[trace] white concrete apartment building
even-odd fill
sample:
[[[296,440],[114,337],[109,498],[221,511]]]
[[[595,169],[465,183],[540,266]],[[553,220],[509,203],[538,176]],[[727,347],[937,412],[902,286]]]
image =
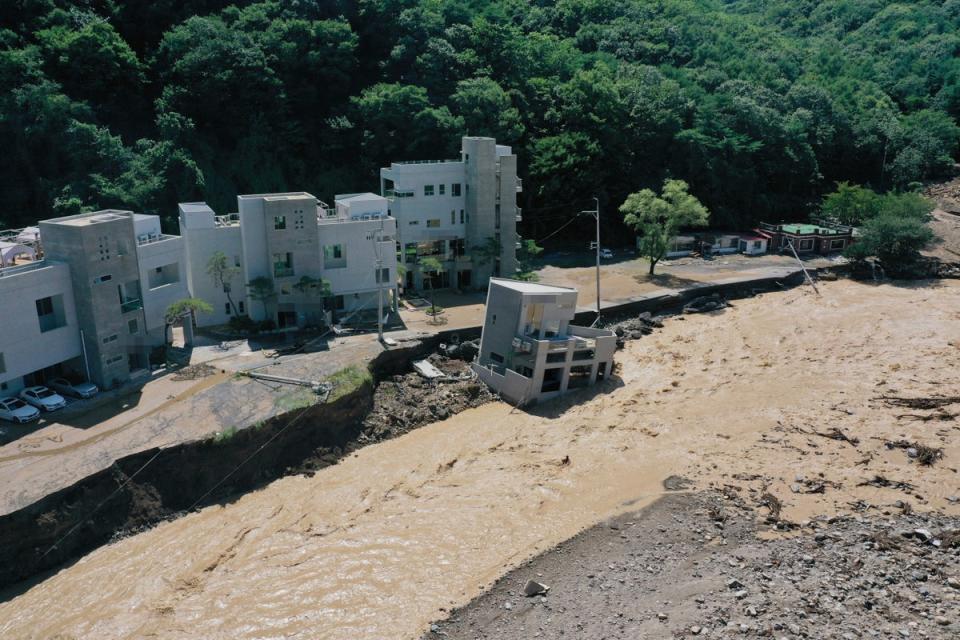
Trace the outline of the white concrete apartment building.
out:
[[[616,335],[613,331],[570,325],[576,313],[577,289],[504,279],[491,278],[488,289],[486,311],[478,358],[471,366],[481,380],[509,401],[519,405],[550,399],[569,390],[593,384],[610,376],[616,344]]]
[[[3,330],[0,334],[0,394],[7,395],[51,377],[66,374],[93,381],[102,388],[110,388],[129,379],[132,371],[148,368],[149,349],[164,342],[163,311],[171,301],[187,296],[187,287],[180,277],[184,270],[181,239],[160,233],[159,218],[125,211],[108,210],[41,221],[38,242],[42,245],[44,259],[0,268],[0,298],[5,302]]]
[[[517,268],[516,252],[519,240],[515,225],[521,218],[515,195],[523,189],[517,174],[517,159],[508,146],[498,145],[493,138],[463,137],[460,159],[395,162],[380,171],[381,194],[389,200],[390,215],[397,220],[398,252],[407,271],[404,284],[406,288],[422,290],[428,288],[424,280],[429,278],[434,288],[452,287],[465,290],[485,288],[491,276],[513,277]],[[440,260],[444,268],[440,274],[424,276],[416,264],[422,256],[434,256]]]
[[[396,223],[389,215],[387,199],[375,194],[349,194],[335,197],[335,208],[330,208],[308,192],[238,195],[238,213],[219,217],[204,203],[180,204],[180,227],[186,246],[188,277],[191,292],[214,305],[214,313],[200,316],[197,322],[203,326],[227,322],[231,314],[226,293],[217,289],[207,271],[207,263],[215,252],[222,251],[239,270],[229,289],[239,312],[257,320],[273,320],[279,328],[315,325],[328,321],[353,319],[366,312],[376,312],[378,295],[382,295],[384,309],[396,309],[397,300]],[[271,283],[266,296],[256,296],[248,284],[259,278]],[[329,295],[324,295],[318,283],[321,279],[330,285]]]

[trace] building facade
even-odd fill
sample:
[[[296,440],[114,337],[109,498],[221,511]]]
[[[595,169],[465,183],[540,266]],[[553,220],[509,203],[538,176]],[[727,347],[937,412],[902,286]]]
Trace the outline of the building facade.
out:
[[[482,331],[479,356],[472,367],[481,379],[504,398],[518,405],[550,399],[569,390],[591,385],[610,376],[616,344],[616,336],[613,331],[570,325],[576,313],[577,290],[573,289],[505,279],[493,278],[489,281],[485,319]]]
[[[229,287],[237,312],[259,321],[273,320],[279,328],[313,326],[327,322],[354,321],[375,314],[380,296],[385,308],[397,310],[396,223],[388,214],[387,199],[372,193],[337,196],[333,209],[306,192],[238,196],[238,213],[219,217],[204,203],[180,204],[180,226],[186,249],[190,291],[214,305],[214,313],[197,318],[200,325],[223,324],[233,314],[225,291],[216,285],[207,270],[208,259],[218,251],[224,253],[237,272]],[[264,287],[249,287],[256,282]]]
[[[509,147],[497,144],[493,138],[462,137],[461,159],[451,160],[396,162],[381,170],[381,194],[389,200],[389,211],[397,225],[397,252],[406,270],[404,287],[419,290],[451,287],[465,290],[485,288],[491,277],[512,277],[516,274],[518,238],[515,227],[522,214],[516,202],[516,194],[523,189],[517,174],[517,159]],[[439,273],[424,273],[418,266],[420,259],[427,256],[436,258],[444,266]]]

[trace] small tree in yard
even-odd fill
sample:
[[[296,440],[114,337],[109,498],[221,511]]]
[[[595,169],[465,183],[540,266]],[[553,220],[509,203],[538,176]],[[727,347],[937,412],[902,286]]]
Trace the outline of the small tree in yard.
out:
[[[537,281],[538,277],[534,270],[534,260],[544,251],[543,247],[536,244],[535,240],[528,239],[522,241],[520,249],[517,252],[517,260],[518,266],[517,279],[527,281]]]
[[[422,274],[429,274],[433,275],[438,273],[443,270],[443,265],[437,258],[430,256],[425,256],[420,258],[418,263]],[[432,277],[427,281],[430,282],[430,292],[431,308],[429,312],[436,322],[437,311],[434,299],[434,288],[432,282]]]
[[[656,264],[665,256],[671,240],[683,227],[703,227],[709,222],[709,212],[697,198],[688,193],[688,185],[683,180],[671,180],[664,181],[663,190],[659,196],[651,190],[646,189],[629,195],[619,210],[624,216],[625,223],[641,235],[639,246],[640,253],[650,260],[649,274],[653,275]]]
[[[204,300],[196,298],[185,298],[170,304],[166,309],[164,313],[164,323],[165,321],[164,333],[165,341],[170,327],[185,316],[190,316],[190,322],[197,313],[212,313],[213,307]]]
[[[222,251],[217,251],[208,259],[206,270],[213,282],[215,287],[223,290],[227,297],[228,302],[234,317],[240,316],[232,299],[231,292],[233,279],[239,274],[240,268],[231,264],[227,256]]]
[[[294,290],[307,297],[319,297],[321,314],[323,310],[323,298],[332,294],[331,282],[322,278],[315,278],[304,275],[296,283],[292,285]]]
[[[252,299],[260,302],[263,306],[265,317],[267,314],[267,303],[276,296],[274,289],[273,282],[270,278],[264,276],[258,276],[250,281],[247,285],[249,295]]]

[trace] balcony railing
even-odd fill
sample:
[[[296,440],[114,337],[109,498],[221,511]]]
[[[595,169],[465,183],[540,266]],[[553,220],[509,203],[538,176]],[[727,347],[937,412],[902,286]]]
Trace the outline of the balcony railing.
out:
[[[274,271],[274,276],[278,278],[283,277],[289,277],[294,275],[294,269],[291,267],[281,267],[275,266]]]
[[[418,160],[398,161],[394,161],[393,164],[398,165],[407,165],[430,164],[452,163],[457,162],[461,162],[461,159],[443,159],[439,160]]]
[[[404,189],[400,190],[394,189],[386,189],[383,196],[389,199],[404,198],[409,198],[415,196],[415,190]]]
[[[141,246],[158,243],[163,241],[180,239],[180,236],[164,234],[151,234],[153,235],[137,237],[137,245]]]
[[[515,221],[518,222],[522,222],[522,209],[519,207],[517,207],[516,212]]]
[[[121,302],[121,312],[124,313],[137,310],[142,309],[142,299],[132,299]]]
[[[521,178],[517,178],[516,181],[516,192],[519,192],[518,193],[523,191],[522,180]]]

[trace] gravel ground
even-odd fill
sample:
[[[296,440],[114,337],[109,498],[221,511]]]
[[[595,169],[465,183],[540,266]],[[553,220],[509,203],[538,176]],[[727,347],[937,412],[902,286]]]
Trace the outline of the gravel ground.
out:
[[[509,573],[484,594],[430,627],[423,639],[450,638],[581,638],[585,639],[713,637],[824,638],[956,638],[960,632],[960,518],[933,514],[887,513],[872,517],[848,516],[816,519],[805,523],[790,537],[768,531],[767,510],[743,502],[735,492],[672,493],[641,512],[629,513],[593,527]],[[550,587],[544,595],[524,596],[524,590],[530,580]]]

